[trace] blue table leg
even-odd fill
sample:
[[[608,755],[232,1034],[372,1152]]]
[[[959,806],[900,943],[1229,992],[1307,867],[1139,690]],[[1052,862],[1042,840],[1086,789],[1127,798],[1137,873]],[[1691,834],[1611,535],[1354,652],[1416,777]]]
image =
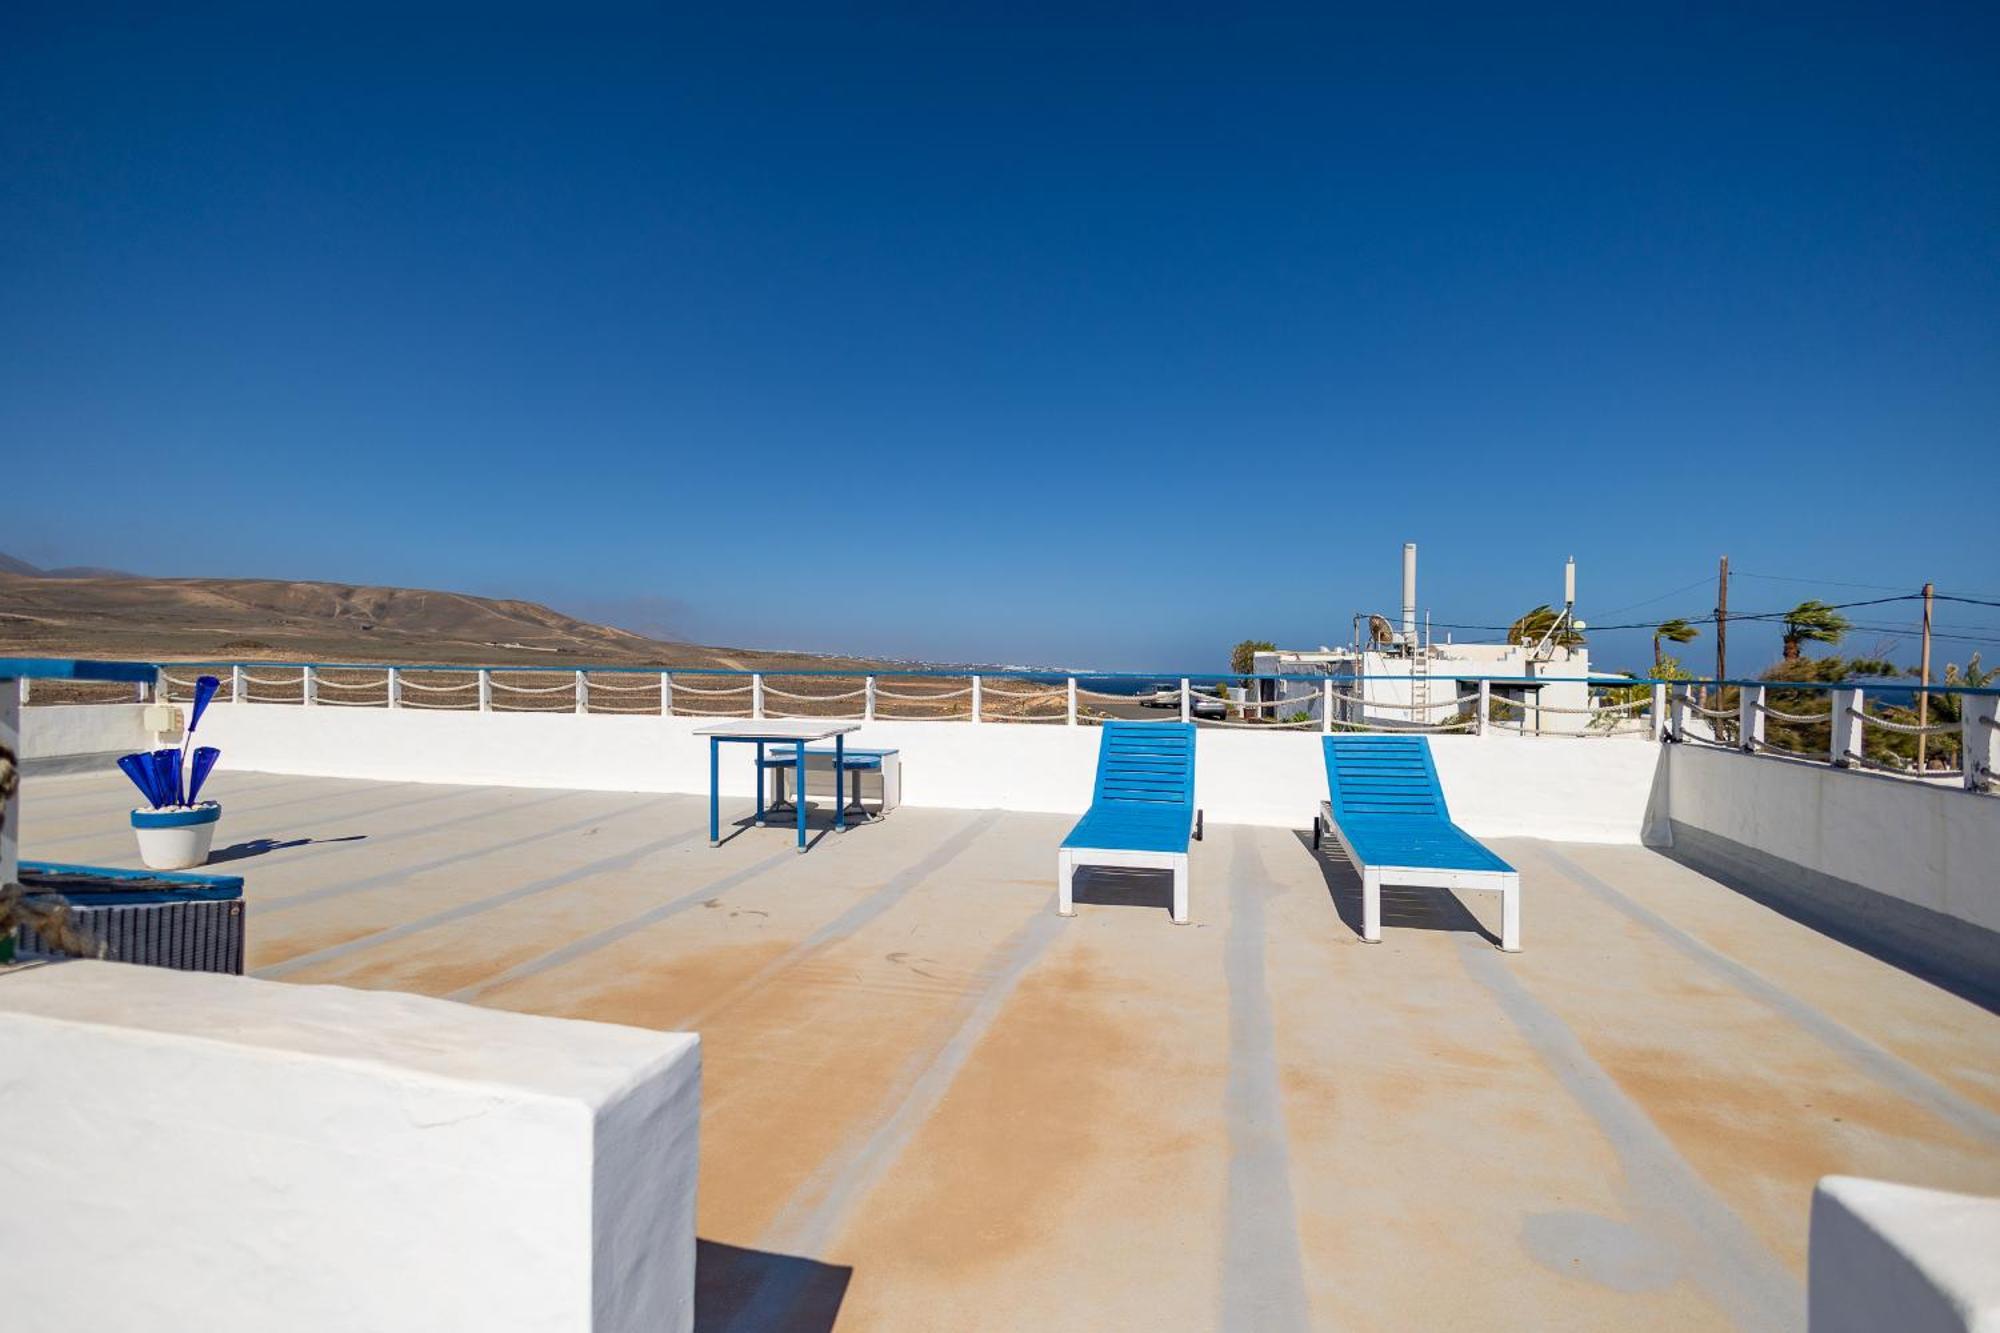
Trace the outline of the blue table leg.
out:
[[[797,814],[797,829],[798,851],[804,853],[807,845],[807,793],[806,749],[805,742],[801,740],[796,743],[797,787],[795,795]]]
[[[836,733],[834,740],[835,744],[834,789],[835,827],[837,832],[844,832],[845,828],[844,749],[844,735]]]
[[[710,796],[709,829],[711,837],[711,846],[719,845],[719,738],[710,737]]]
[[[760,741],[756,743],[756,804],[754,820],[754,826],[763,828],[765,820],[765,811],[763,782],[766,752],[764,742]]]

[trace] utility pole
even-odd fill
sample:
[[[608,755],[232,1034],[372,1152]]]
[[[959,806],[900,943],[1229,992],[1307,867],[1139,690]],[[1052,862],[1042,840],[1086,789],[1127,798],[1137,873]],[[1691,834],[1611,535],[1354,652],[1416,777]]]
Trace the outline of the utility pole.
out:
[[[1716,680],[1721,681],[1727,679],[1726,652],[1729,575],[1729,559],[1724,554],[1720,559],[1716,616]]]
[[[1931,676],[1931,650],[1934,585],[1928,582],[1923,587],[1922,634],[1920,664],[1920,683],[1924,688],[1920,692],[1918,702],[1918,726],[1928,726],[1929,687]],[[1926,767],[1927,735],[1918,733],[1916,752],[1916,766],[1920,772]]]

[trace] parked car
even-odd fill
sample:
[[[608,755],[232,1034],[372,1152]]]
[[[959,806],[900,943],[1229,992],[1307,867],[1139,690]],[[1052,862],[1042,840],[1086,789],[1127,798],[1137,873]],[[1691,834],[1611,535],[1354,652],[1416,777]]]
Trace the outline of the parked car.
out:
[[[1180,688],[1178,684],[1170,683],[1157,683],[1138,693],[1138,701],[1142,706],[1154,708],[1173,708],[1178,709],[1180,700]]]
[[[1227,706],[1224,700],[1211,693],[1193,693],[1190,700],[1190,714],[1197,718],[1224,718],[1227,714]]]

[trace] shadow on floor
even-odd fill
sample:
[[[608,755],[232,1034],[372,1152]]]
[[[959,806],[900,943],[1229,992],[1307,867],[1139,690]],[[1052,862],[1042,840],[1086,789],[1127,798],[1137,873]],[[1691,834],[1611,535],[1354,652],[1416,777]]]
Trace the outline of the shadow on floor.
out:
[[[1689,847],[1687,833],[1682,831],[1675,847],[1652,850],[1719,885],[1824,936],[1996,1014],[2000,1014],[2000,950],[1996,950],[1994,933],[1944,914],[1788,865],[1775,874],[1734,863],[1728,856]]]
[[[282,841],[266,838],[255,839],[212,851],[205,864],[213,865],[310,845],[349,842],[365,840],[367,835],[349,835],[335,838],[298,838]]]
[[[1172,915],[1172,872],[1167,870],[1097,866],[1077,867],[1072,881],[1073,899],[1077,905],[1094,905],[1156,908]]]
[[[1497,948],[1502,943],[1498,935],[1486,927],[1451,890],[1386,886],[1381,891],[1381,924],[1384,932],[1401,929],[1476,933]],[[1360,877],[1336,838],[1326,837],[1321,850],[1313,850],[1311,831],[1294,832],[1320,871],[1330,897],[1342,922],[1360,939],[1363,931],[1362,885]]]
[[[786,1314],[776,1323],[765,1322],[758,1333],[826,1333],[833,1328],[853,1273],[851,1267],[832,1265],[799,1257],[698,1240],[694,1330],[698,1333],[723,1333],[758,1293],[770,1287],[791,1293]]]

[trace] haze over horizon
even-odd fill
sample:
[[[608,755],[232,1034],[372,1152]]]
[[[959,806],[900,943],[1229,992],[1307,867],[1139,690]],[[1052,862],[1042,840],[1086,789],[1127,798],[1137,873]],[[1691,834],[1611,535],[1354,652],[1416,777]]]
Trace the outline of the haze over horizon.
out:
[[[1211,669],[1245,636],[1303,648],[1345,641],[1355,612],[1394,613],[1401,542],[1420,543],[1420,603],[1462,640],[1561,596],[1562,560],[1578,558],[1581,616],[1603,627],[1710,613],[1718,554],[1734,564],[1733,613],[1940,591],[2000,602],[1990,492],[2000,403],[2000,15],[1989,6],[1591,13],[1158,12],[1124,23],[1014,7],[977,17],[836,19],[814,8],[737,18],[361,7],[307,14],[218,5],[198,15],[24,4],[0,17],[1,451],[8,461],[7,552],[38,565],[427,587],[533,600],[621,627],[731,646],[1142,670]],[[1915,602],[1857,606],[1846,652],[1914,658]],[[2000,606],[1940,605],[1938,660],[2000,656]],[[1749,671],[1777,656],[1776,627],[1731,624],[1731,665]],[[1641,627],[1592,635],[1595,663],[1643,667],[1648,636]],[[1707,627],[1683,658],[1713,662]]]

